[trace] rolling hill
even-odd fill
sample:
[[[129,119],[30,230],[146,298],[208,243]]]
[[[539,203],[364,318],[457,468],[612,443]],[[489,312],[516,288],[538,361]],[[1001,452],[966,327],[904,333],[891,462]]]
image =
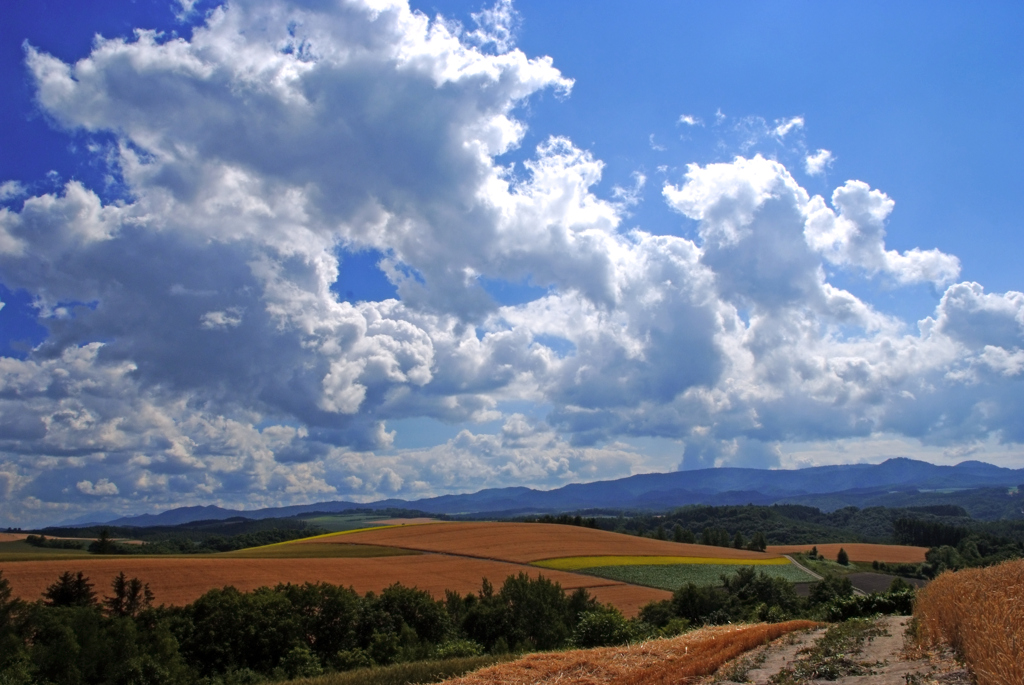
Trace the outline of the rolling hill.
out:
[[[569,485],[546,491],[517,487],[487,489],[475,493],[443,496],[410,501],[391,499],[368,503],[337,501],[250,510],[236,510],[213,506],[175,508],[158,514],[124,517],[102,522],[122,526],[174,525],[198,520],[221,519],[241,515],[254,519],[284,517],[316,512],[334,512],[355,509],[400,508],[434,514],[508,515],[598,509],[660,510],[691,504],[748,504],[807,503],[827,511],[847,506],[864,506],[885,501],[888,506],[900,506],[903,499],[937,499],[937,494],[986,488],[1008,489],[1024,484],[1024,469],[1013,470],[971,460],[952,466],[941,466],[905,458],[894,458],[877,465],[862,464],[814,467],[796,470],[769,470],[738,468],[721,468],[636,475],[621,479]]]

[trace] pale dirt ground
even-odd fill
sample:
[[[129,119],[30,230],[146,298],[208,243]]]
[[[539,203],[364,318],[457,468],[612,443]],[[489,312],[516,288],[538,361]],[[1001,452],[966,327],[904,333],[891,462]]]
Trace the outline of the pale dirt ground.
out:
[[[855,659],[873,671],[868,675],[844,677],[834,681],[818,680],[807,681],[806,685],[935,685],[970,685],[971,681],[968,672],[957,663],[948,652],[922,652],[916,649],[906,636],[908,617],[886,617],[879,619],[887,634],[869,640]],[[810,646],[825,633],[825,628],[806,633],[786,636],[741,658],[755,658],[764,653],[764,661],[757,669],[748,671],[746,683],[769,685],[771,677],[792,664],[799,658],[799,651]],[[717,683],[723,684],[734,682],[710,676],[702,682],[706,685]],[[729,669],[727,664],[719,673]]]

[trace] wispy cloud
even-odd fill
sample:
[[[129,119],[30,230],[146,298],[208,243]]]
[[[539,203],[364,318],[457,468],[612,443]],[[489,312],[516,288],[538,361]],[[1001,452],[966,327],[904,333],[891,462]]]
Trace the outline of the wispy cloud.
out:
[[[795,129],[802,129],[805,123],[804,118],[800,116],[796,116],[789,119],[780,119],[775,121],[776,125],[773,131],[774,135],[780,138],[783,138]]]
[[[831,166],[835,158],[829,150],[825,149],[818,149],[815,153],[807,155],[805,159],[805,170],[810,175],[820,175],[824,173],[827,168]]]

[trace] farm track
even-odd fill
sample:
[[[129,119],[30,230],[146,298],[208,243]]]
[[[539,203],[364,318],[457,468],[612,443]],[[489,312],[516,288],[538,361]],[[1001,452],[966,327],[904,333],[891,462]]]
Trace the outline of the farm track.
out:
[[[730,683],[768,685],[784,671],[793,667],[825,635],[827,627],[807,621],[797,621],[786,624],[760,624],[703,628],[678,637],[625,646],[535,654],[446,681],[442,685],[661,685],[685,683],[691,685],[726,685]],[[831,681],[818,679],[791,681],[806,685],[907,685],[971,685],[969,674],[946,652],[921,652],[904,640],[909,617],[885,617],[878,620],[884,634],[868,640],[858,651],[846,655],[868,672],[858,675],[847,675]]]
[[[836,685],[904,685],[911,683],[922,685],[968,685],[972,682],[968,674],[948,651],[922,652],[905,636],[910,618],[902,615],[878,618],[877,624],[884,629],[883,634],[867,641],[860,650],[846,655],[867,671],[861,675],[846,675],[830,681],[814,679],[799,682],[813,684],[830,682]],[[784,638],[752,651],[743,657],[749,663],[753,662],[755,667],[746,672],[744,680],[732,681],[722,677],[705,679],[701,685],[739,682],[757,685],[769,685],[772,678],[796,663],[806,649],[811,648],[825,633],[824,628],[793,639]],[[734,664],[728,664],[718,674],[727,673]]]

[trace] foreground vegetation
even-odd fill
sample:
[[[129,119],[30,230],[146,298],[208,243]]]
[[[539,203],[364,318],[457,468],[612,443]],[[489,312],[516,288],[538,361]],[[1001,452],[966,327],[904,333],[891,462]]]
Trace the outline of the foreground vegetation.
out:
[[[943,574],[922,591],[914,611],[920,641],[927,645],[949,645],[969,668],[980,685],[1020,685],[1024,679],[1024,561],[1018,560],[983,569],[972,569]]]
[[[790,621],[785,623],[720,626],[691,631],[682,636],[621,647],[611,647],[581,651],[565,651],[531,655],[510,663],[491,667],[450,682],[446,685],[492,685],[496,683],[588,683],[592,685],[662,685],[685,682],[714,673],[725,663],[754,648],[788,634],[817,627],[813,621]]]
[[[353,590],[324,583],[265,587],[245,594],[230,587],[211,591],[184,607],[157,607],[147,585],[120,575],[103,598],[83,573],[64,573],[33,604],[13,599],[9,584],[0,575],[0,684],[45,683],[241,684],[432,660],[439,661],[574,647],[591,648],[679,634],[697,626],[750,621],[780,622],[801,617],[817,618],[877,611],[878,606],[853,597],[850,583],[833,578],[816,585],[809,599],[799,598],[789,582],[743,567],[716,587],[683,586],[667,601],[646,605],[637,619],[627,619],[614,608],[599,604],[583,589],[568,594],[555,582],[522,574],[508,577],[498,589],[484,579],[480,592],[464,595],[449,591],[443,600],[434,600],[428,593],[396,584],[380,592],[361,596]],[[908,610],[913,591],[899,588],[885,595],[892,610]]]

